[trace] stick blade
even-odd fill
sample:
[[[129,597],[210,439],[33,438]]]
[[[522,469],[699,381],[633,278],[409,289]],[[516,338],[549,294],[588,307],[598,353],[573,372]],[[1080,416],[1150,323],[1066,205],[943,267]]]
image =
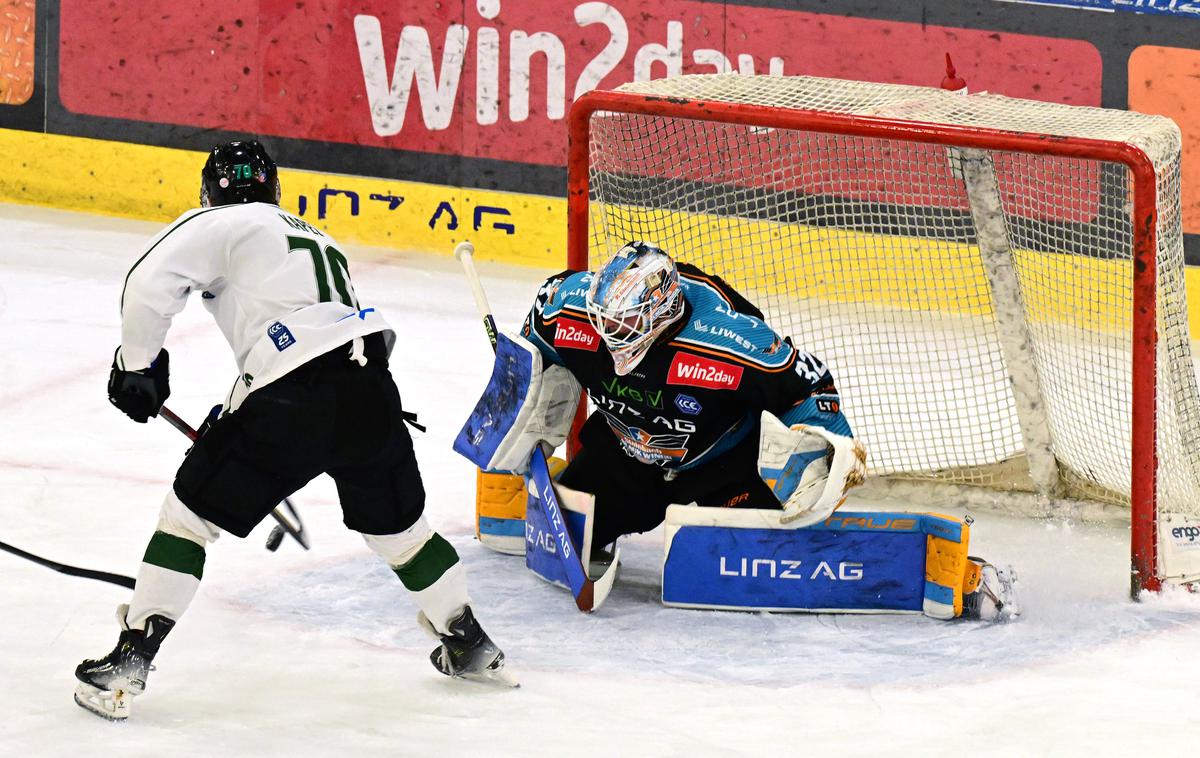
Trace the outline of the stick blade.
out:
[[[576,598],[577,607],[583,612],[590,613],[599,609],[609,596],[617,576],[620,558],[620,548],[614,552],[613,560],[603,575],[598,580],[588,580]]]

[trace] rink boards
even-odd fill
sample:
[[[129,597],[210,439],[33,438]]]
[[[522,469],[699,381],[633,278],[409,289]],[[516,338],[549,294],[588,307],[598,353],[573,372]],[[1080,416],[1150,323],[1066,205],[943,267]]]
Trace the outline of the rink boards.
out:
[[[562,198],[285,169],[280,170],[284,206],[337,238],[367,245],[448,254],[459,241],[472,240],[481,259],[558,269],[566,267],[566,200]],[[711,248],[716,240],[738,240],[768,257],[818,254],[826,258],[828,270],[869,269],[873,276],[861,278],[853,297],[885,306],[912,307],[890,284],[899,281],[939,281],[920,309],[957,315],[980,315],[986,304],[958,299],[948,293],[987,288],[975,246],[944,240],[922,240],[905,236],[672,211],[608,208],[609,220],[644,230],[645,236],[676,240],[699,251],[684,256],[703,267],[723,251]],[[0,152],[20,157],[0,177],[0,201],[38,204],[74,210],[166,222],[196,205],[202,153],[112,141],[0,129]],[[1035,281],[1060,282],[1067,272],[1096,284],[1091,291],[1116,291],[1130,280],[1130,262],[1018,250],[1019,261]],[[1119,299],[1083,299],[1030,304],[1032,311],[1051,321],[1069,316],[1082,327],[1101,330],[1124,329],[1130,318]],[[779,292],[780,271],[762,266],[747,269],[737,285],[751,295],[766,298]],[[812,298],[840,301],[846,297],[842,281],[818,279],[805,283]],[[1185,273],[1189,301],[1199,300],[1200,272],[1189,267]],[[1188,323],[1200,320],[1192,308]],[[593,260],[606,251],[592,250]]]

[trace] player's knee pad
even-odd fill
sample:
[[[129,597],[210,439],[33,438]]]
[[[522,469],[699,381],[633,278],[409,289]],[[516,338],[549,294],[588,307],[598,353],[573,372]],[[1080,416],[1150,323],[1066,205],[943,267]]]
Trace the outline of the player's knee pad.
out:
[[[411,527],[399,533],[384,535],[377,535],[362,533],[362,537],[370,549],[392,566],[402,566],[412,560],[434,533],[423,515]]]
[[[181,501],[172,488],[165,497],[160,512],[157,530],[197,543],[203,547],[206,543],[215,541],[221,534],[217,526],[197,515]]]

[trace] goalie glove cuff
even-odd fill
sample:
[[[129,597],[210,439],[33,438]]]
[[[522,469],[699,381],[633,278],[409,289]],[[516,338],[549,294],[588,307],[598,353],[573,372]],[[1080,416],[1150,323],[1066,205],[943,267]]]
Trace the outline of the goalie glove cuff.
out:
[[[764,411],[761,417],[760,442],[758,464],[760,476],[780,501],[784,512],[780,522],[797,527],[807,526],[824,520],[842,504],[849,489],[864,482],[866,470],[866,450],[858,441],[817,426],[799,425],[788,427],[772,414]]]

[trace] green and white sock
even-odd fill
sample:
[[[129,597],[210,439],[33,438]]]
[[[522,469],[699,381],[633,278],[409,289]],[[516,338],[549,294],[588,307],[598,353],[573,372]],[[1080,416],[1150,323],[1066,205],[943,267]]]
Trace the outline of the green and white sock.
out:
[[[148,616],[158,614],[174,620],[179,619],[186,610],[197,590],[202,577],[206,554],[204,546],[194,541],[161,531],[156,531],[150,540],[137,575],[136,583],[126,620],[130,629],[143,629]]]
[[[453,546],[440,535],[433,531],[422,516],[413,526],[403,532],[390,535],[363,535],[369,547],[388,562],[432,625],[441,633],[447,633],[449,621],[456,617],[469,602],[465,571]]]
[[[411,593],[426,617],[440,633],[448,633],[449,622],[458,615],[470,601],[467,590],[466,575],[456,551],[440,534],[433,533],[431,537],[414,557],[406,563],[392,568],[404,585]]]

